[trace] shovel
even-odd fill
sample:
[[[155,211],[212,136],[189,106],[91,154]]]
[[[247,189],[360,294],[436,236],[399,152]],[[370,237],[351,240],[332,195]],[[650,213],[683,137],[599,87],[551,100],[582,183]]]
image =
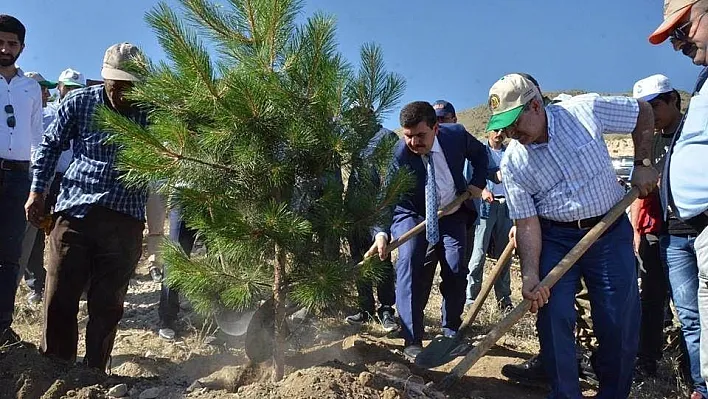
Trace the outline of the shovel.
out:
[[[539,285],[551,288],[578,260],[589,248],[625,211],[638,196],[640,191],[635,187],[603,217],[601,221],[588,231],[585,235],[555,267],[544,278]],[[528,312],[531,307],[531,301],[525,299],[490,331],[483,340],[478,343],[473,350],[466,354],[464,358],[454,367],[450,374],[436,385],[437,389],[444,390],[455,384],[486,352]]]
[[[246,332],[245,350],[248,357],[251,361],[257,363],[262,362],[268,359],[272,356],[274,331],[274,310],[272,297],[263,303],[253,314]],[[387,246],[386,253],[388,255],[394,250],[402,245],[416,235],[425,230],[425,220],[420,223],[392,242]],[[444,216],[455,208],[462,205],[471,195],[470,191],[466,191],[436,213],[438,218]],[[364,256],[364,259],[353,267],[361,267],[367,259],[376,255]],[[227,330],[222,328],[223,332],[229,333]],[[295,313],[296,309],[290,313]]]
[[[415,364],[425,368],[434,368],[448,363],[458,356],[454,352],[476,318],[480,311],[493,286],[501,274],[504,267],[511,257],[514,250],[513,242],[510,241],[507,245],[482,287],[480,292],[468,312],[461,326],[457,332],[453,337],[438,337],[431,341],[415,359]]]

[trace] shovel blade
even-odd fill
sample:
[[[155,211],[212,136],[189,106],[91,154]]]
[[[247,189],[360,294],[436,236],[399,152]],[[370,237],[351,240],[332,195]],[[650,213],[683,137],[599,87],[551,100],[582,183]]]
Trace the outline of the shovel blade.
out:
[[[450,362],[470,348],[460,339],[455,337],[448,337],[440,336],[432,340],[415,359],[415,364],[424,368],[435,368],[446,364]]]

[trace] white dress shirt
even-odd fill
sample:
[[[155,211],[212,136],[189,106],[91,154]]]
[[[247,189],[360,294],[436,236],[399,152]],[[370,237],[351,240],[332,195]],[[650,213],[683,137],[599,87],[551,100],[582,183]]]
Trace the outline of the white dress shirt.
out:
[[[33,79],[24,76],[23,72],[18,68],[16,76],[8,83],[4,77],[0,77],[0,158],[8,160],[21,161],[30,161],[33,153],[41,141],[43,130],[42,94],[39,84]],[[8,126],[7,120],[10,115],[5,110],[6,105],[12,105],[16,123],[14,129]]]
[[[432,158],[435,171],[435,176],[437,191],[440,207],[444,207],[453,201],[456,197],[456,190],[453,178],[442,149],[436,137],[430,152],[428,155]],[[449,212],[453,213],[459,209],[459,206]],[[425,158],[423,158],[426,167],[425,163]]]

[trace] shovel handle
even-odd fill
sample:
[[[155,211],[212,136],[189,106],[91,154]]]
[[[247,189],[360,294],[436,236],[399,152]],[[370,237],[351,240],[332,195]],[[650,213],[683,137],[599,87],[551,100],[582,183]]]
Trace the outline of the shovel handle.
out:
[[[386,250],[386,255],[389,255],[394,250],[402,245],[413,237],[425,230],[426,226],[426,222],[425,220],[420,223],[399,237],[388,244]],[[469,191],[466,191],[457,197],[451,202],[437,212],[437,217],[440,218],[459,206],[461,206],[463,202],[470,198],[471,194]],[[367,259],[374,255],[367,256],[356,265],[356,267],[362,266]]]
[[[603,217],[601,221],[588,231],[585,235],[544,278],[539,285],[551,288],[577,261],[589,248],[625,211],[638,196],[640,191],[635,187]],[[438,388],[446,389],[455,384],[487,351],[493,347],[500,338],[528,312],[531,307],[531,301],[525,299],[490,331],[483,340],[478,343],[453,369],[451,373],[438,384]]]
[[[514,246],[512,241],[509,242],[500,256],[497,262],[482,286],[480,291],[477,297],[474,301],[456,335],[463,336],[468,328],[473,323],[481,309],[493,286],[501,274],[504,267],[511,257],[514,250]]]

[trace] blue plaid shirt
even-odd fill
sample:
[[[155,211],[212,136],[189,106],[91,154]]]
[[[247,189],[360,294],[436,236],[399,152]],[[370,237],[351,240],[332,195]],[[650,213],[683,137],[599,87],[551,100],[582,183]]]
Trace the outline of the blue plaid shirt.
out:
[[[31,192],[44,192],[53,175],[57,163],[62,152],[68,149],[73,141],[73,160],[62,180],[60,192],[54,212],[64,212],[72,216],[80,218],[86,216],[92,205],[99,205],[131,216],[139,220],[145,220],[146,191],[128,189],[118,180],[121,173],[114,166],[118,149],[117,145],[104,143],[110,134],[97,129],[93,118],[98,106],[106,102],[104,85],[98,85],[72,91],[60,104],[56,118],[45,132],[41,143],[35,155]],[[147,125],[147,113],[140,111],[136,111],[128,116],[143,126]]]
[[[618,183],[602,133],[611,132],[629,133],[634,130],[639,112],[637,100],[625,97],[602,97],[595,94],[587,94],[546,107],[549,139],[547,143],[523,145],[512,139],[501,163],[503,182],[511,219],[520,219],[536,216],[552,220],[567,222],[603,215],[623,197],[624,191]]]

